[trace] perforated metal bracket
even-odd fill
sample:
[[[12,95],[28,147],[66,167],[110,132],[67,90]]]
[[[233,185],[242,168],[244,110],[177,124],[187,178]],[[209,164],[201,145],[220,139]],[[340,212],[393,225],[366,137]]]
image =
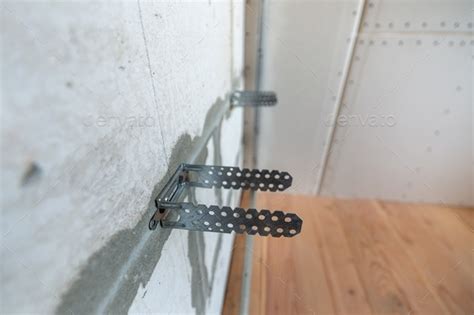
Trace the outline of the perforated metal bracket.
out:
[[[237,167],[211,166],[203,165],[180,164],[155,201],[157,209],[149,223],[149,229],[154,230],[159,224],[164,228],[172,228],[202,231],[229,233],[233,232],[254,235],[281,237],[291,237],[301,232],[302,221],[296,214],[279,211],[248,209],[201,205],[196,205],[192,203],[179,201],[181,193],[188,187],[239,189],[249,189],[275,192],[284,190],[291,186],[292,178],[290,174],[286,172],[251,169],[241,169]]]
[[[231,96],[231,106],[246,106],[253,107],[268,106],[272,106],[276,105],[277,101],[277,97],[275,92],[269,91],[235,91]]]

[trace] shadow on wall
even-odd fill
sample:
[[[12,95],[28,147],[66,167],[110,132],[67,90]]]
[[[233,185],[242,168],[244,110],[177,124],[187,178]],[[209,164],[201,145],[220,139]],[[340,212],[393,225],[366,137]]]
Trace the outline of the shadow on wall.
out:
[[[146,211],[141,219],[133,229],[124,230],[115,234],[102,249],[92,255],[77,279],[63,296],[56,312],[60,314],[71,313],[75,314],[106,313],[124,313],[128,311],[137,293],[140,283],[144,288],[148,283],[160,259],[163,248],[171,233],[172,229],[159,229],[153,232],[148,229],[148,223],[155,210],[154,201],[161,189],[174,172],[178,165],[200,150],[193,163],[204,164],[208,155],[205,136],[210,132],[207,128],[217,119],[222,107],[228,105],[228,100],[218,98],[208,112],[204,123],[202,135],[193,138],[188,134],[181,135],[172,151],[170,158],[171,163],[165,176],[155,187]],[[210,283],[204,263],[204,254],[205,244],[202,232],[188,232],[188,256],[192,272],[192,303],[198,314],[205,314],[206,302],[212,290],[213,276]],[[211,133],[214,146],[214,163],[221,163],[220,125]],[[216,267],[217,258],[223,240],[219,237],[212,267],[213,272]],[[216,198],[218,203],[222,204],[222,196],[220,191],[216,191]],[[194,189],[189,194],[190,201],[196,202]]]

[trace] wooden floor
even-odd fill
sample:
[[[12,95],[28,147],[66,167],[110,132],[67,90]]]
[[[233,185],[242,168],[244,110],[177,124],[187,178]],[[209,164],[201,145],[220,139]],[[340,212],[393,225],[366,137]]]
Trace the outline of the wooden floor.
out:
[[[291,238],[278,238],[256,237],[254,247],[250,314],[474,314],[474,209],[468,209],[406,204],[368,200],[343,200],[261,193],[257,197],[257,208],[289,210],[296,212],[304,221],[301,234]],[[233,295],[227,294],[225,305],[229,307],[229,300],[241,298],[235,291]],[[238,310],[224,307],[224,314],[235,314]],[[229,277],[236,277],[234,269]],[[229,283],[229,290],[237,280]]]

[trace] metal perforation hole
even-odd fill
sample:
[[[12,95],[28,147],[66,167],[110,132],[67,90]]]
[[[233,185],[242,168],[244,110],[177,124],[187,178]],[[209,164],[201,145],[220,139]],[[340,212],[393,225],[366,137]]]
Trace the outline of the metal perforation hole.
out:
[[[191,224],[195,225],[199,225],[199,221],[195,220],[191,222],[193,223]]]
[[[209,180],[205,180],[205,183],[208,184],[209,182]]]
[[[220,170],[223,171],[224,171],[224,167],[221,167]]]
[[[241,172],[237,172],[236,175],[237,177],[241,177],[242,173]]]
[[[278,187],[279,189],[283,189],[285,187],[281,184],[279,184]]]
[[[251,227],[251,228],[253,231],[257,231],[258,229],[258,227],[254,225],[254,226]]]
[[[183,210],[186,212],[184,213],[190,213],[190,210],[188,209]]]
[[[289,217],[285,217],[284,221],[288,223],[292,221],[293,220]]]
[[[213,170],[215,169],[214,166],[211,166],[210,169]]]
[[[208,226],[211,224],[207,221],[204,221],[204,225]]]
[[[233,215],[235,218],[239,218],[240,216],[240,214],[236,212],[234,212]]]
[[[270,174],[266,173],[268,174],[264,174],[266,175],[264,176],[266,179],[270,178]]]
[[[247,184],[245,182],[241,182],[240,185],[242,187],[243,187]]]
[[[197,212],[199,213],[197,214],[201,214],[199,215],[203,214],[203,212],[200,208]]]
[[[221,212],[221,216],[226,217],[227,215],[227,213],[223,211]]]
[[[227,226],[227,227],[232,228],[233,228],[233,224],[232,223],[228,223]]]
[[[220,170],[218,173],[219,176],[222,176],[223,174]]]
[[[224,231],[221,227],[220,232],[224,232]]]
[[[296,234],[296,230],[295,229],[291,229],[290,228],[289,233],[293,235]]]
[[[279,179],[280,177],[279,173],[278,175],[277,173],[274,177],[275,179]]]
[[[260,173],[256,173],[255,176],[256,178],[260,178],[261,176],[261,174]]]
[[[223,181],[222,183],[223,185],[227,185],[229,183],[227,181]]]
[[[239,226],[240,231],[241,230],[245,230],[246,228],[246,226],[242,224],[240,225]]]
[[[254,188],[255,186],[255,184],[254,183],[250,183],[250,187]]]
[[[258,217],[258,219],[263,220],[265,219],[265,216],[262,214],[261,213]]]
[[[252,219],[252,215],[251,214],[247,214],[246,213],[245,218],[250,219]]]
[[[264,188],[265,186],[265,184],[264,183],[260,183],[259,186],[260,188]]]
[[[246,173],[245,176],[246,178],[250,178],[251,176],[251,174],[250,173]]]
[[[210,231],[212,231],[212,228],[210,227],[207,229]]]
[[[217,180],[214,180],[213,183],[216,184],[217,184]]]
[[[264,231],[266,232],[270,232],[271,228],[270,230],[270,227],[266,226],[268,227],[264,227]]]
[[[213,215],[216,213],[214,211],[210,210],[209,213],[209,215]]]
[[[232,186],[237,186],[237,182],[236,181],[232,181]]]
[[[275,185],[271,183],[269,184],[269,188],[272,188],[270,189],[274,188]]]
[[[275,230],[279,233],[283,233],[283,229],[282,228],[278,228]]]
[[[271,217],[271,220],[275,222],[276,221],[278,221],[278,217],[274,215],[274,216]]]
[[[226,173],[228,175],[226,176],[231,176],[232,175],[232,171],[231,173],[230,171]]]
[[[215,224],[217,227],[221,227],[222,226],[220,222],[216,222]]]
[[[214,173],[211,171],[207,172],[211,175]]]
[[[290,177],[289,175],[285,175],[284,178],[288,180]]]

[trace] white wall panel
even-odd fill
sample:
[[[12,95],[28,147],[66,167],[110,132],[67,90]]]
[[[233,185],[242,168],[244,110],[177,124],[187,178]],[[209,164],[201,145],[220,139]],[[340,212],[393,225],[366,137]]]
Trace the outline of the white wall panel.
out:
[[[338,86],[342,80],[344,57],[348,55],[351,41],[350,32],[356,22],[358,2],[336,1],[306,1],[300,2],[268,1],[265,10],[263,88],[275,90],[280,98],[276,108],[262,110],[259,167],[286,169],[294,175],[295,184],[290,193],[317,193],[319,173],[325,149],[329,151],[328,160],[320,185],[322,194],[344,197],[358,197],[468,205],[473,204],[472,133],[473,108],[472,97],[472,58],[473,40],[472,1],[395,1],[366,1],[354,53],[350,60],[348,77],[343,90],[340,115],[335,125],[335,133],[331,143],[325,143],[331,124]]]
[[[261,109],[260,133],[258,153],[258,164],[260,168],[288,170],[293,176],[293,186],[289,191],[301,193],[313,193],[317,176],[321,169],[320,161],[329,127],[325,122],[333,110],[347,47],[346,39],[350,34],[355,17],[354,11],[357,7],[357,1],[340,1],[336,2],[322,1],[265,1],[263,28],[263,59],[262,88],[277,91],[279,101],[277,107]]]
[[[336,125],[336,132],[323,186],[323,193],[351,197],[373,197],[385,199],[466,205],[473,205],[472,168],[472,51],[474,43],[472,33],[472,1],[419,2],[411,3],[396,1],[370,1],[366,10],[349,80],[340,117],[348,120]]]

